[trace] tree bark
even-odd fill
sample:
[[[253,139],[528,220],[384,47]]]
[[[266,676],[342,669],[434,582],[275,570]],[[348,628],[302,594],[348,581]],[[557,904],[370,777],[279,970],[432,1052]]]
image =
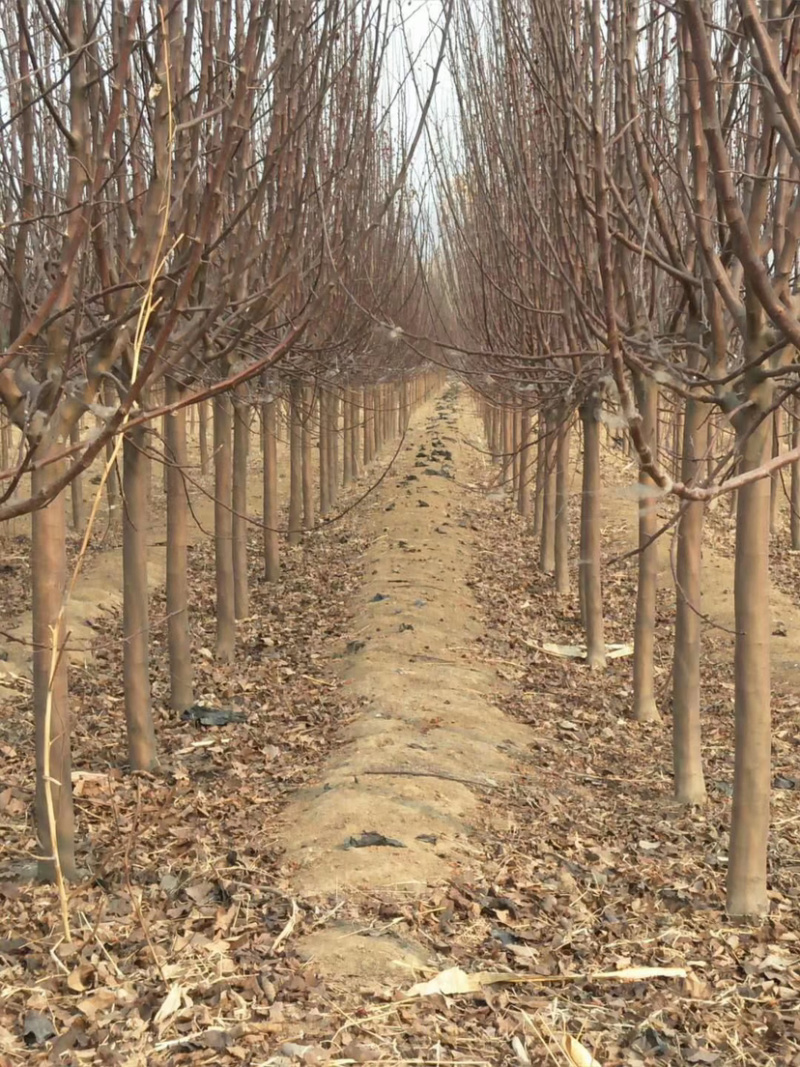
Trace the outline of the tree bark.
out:
[[[177,711],[182,711],[193,704],[193,686],[188,597],[188,520],[189,514],[187,488],[183,475],[188,463],[186,424],[186,413],[184,408],[175,411],[169,418],[167,424],[168,480],[167,501],[166,591],[170,677],[170,706]],[[167,378],[167,403],[175,403],[183,393],[174,382]]]
[[[83,533],[85,523],[83,489],[83,476],[79,473],[71,482],[72,525],[75,532],[79,534]],[[77,445],[80,441],[80,419],[70,427],[70,445]]]
[[[540,547],[539,568],[543,573],[552,574],[555,568],[556,484],[556,471],[557,429],[553,424],[553,418],[543,419],[546,435],[544,445],[542,524],[540,538]]]
[[[55,851],[63,877],[70,880],[76,877],[68,692],[68,657],[65,649],[66,629],[63,607],[67,577],[65,497],[62,492],[49,505],[32,513],[31,577],[32,585],[33,688],[36,752],[35,813],[39,846],[38,875],[44,882],[56,879]],[[61,461],[32,472],[32,494],[45,489],[62,471]],[[51,798],[55,827],[55,843],[51,835],[48,794]],[[36,459],[47,458],[44,453]]]
[[[280,562],[278,529],[279,517],[278,493],[277,454],[277,400],[271,396],[263,405],[262,414],[264,429],[263,482],[263,524],[264,574],[267,582],[277,582],[280,576]]]
[[[547,444],[545,436],[545,421],[540,410],[537,417],[536,432],[537,437],[536,460],[536,472],[534,489],[533,520],[533,533],[535,537],[540,537],[542,533],[542,528],[544,504],[545,460]]]
[[[730,916],[757,916],[768,912],[767,879],[767,856],[770,816],[771,760],[769,556],[770,479],[762,478],[738,489],[734,586],[735,626],[734,680],[735,684],[735,747],[734,780],[727,885],[727,910]],[[755,469],[767,459],[770,442],[770,427],[768,418],[756,425],[756,416],[769,408],[771,389],[769,381],[750,391],[747,399],[755,401],[758,410],[739,434],[742,453],[741,472]]]
[[[570,543],[569,524],[570,433],[570,413],[565,412],[560,417],[557,441],[555,509],[555,531],[554,560],[556,592],[565,597],[570,592],[569,567],[569,547]]]
[[[248,562],[247,545],[248,523],[247,513],[248,509],[247,487],[249,443],[249,426],[250,410],[246,403],[246,386],[242,385],[236,388],[233,399],[233,482],[232,499],[233,513],[232,517],[234,588],[234,613],[236,619],[245,619],[249,614]]]
[[[528,518],[531,512],[531,487],[530,482],[532,470],[531,425],[530,412],[526,408],[522,413],[520,434],[521,438],[519,490],[517,500],[518,513],[523,517]]]
[[[633,718],[637,721],[660,721],[655,695],[654,654],[655,646],[656,602],[658,574],[658,543],[651,540],[658,526],[655,496],[647,495],[639,499],[639,554],[633,666]],[[658,408],[658,386],[645,375],[635,375],[638,408],[642,416],[642,434],[655,455]],[[640,471],[639,484],[644,491],[654,486],[649,476]]]
[[[302,423],[302,471],[303,493],[303,526],[305,530],[313,530],[315,525],[315,516],[313,474],[312,419],[314,396],[314,388],[306,386],[304,390],[304,407]]]
[[[702,500],[683,504],[683,512],[677,526],[676,593],[676,613],[673,673],[673,741],[674,795],[679,802],[687,804],[702,804],[706,796],[702,759],[700,698],[701,694],[700,656],[701,652],[701,558],[704,506]],[[687,484],[702,476],[703,456],[707,447],[708,429],[704,405],[692,399],[686,401],[683,430],[681,481]]]
[[[587,647],[587,663],[592,668],[606,667],[601,578],[600,483],[600,441],[597,398],[591,397],[580,409],[583,432],[583,467],[582,478],[580,580],[583,587],[584,623]]]
[[[302,540],[302,519],[303,497],[302,472],[302,421],[301,417],[302,401],[302,383],[295,376],[290,383],[290,489],[288,531],[288,541],[290,545],[298,545]]]
[[[791,464],[790,487],[791,514],[790,519],[790,541],[792,550],[800,552],[800,463],[796,460]],[[791,446],[793,450],[800,447],[800,414],[798,410],[799,399],[795,397],[793,403],[791,418],[792,422],[792,442]]]
[[[213,410],[214,440],[215,499],[214,503],[216,587],[216,657],[224,662],[233,661],[236,635],[234,597],[232,500],[231,404],[228,395],[220,394],[215,397]]]
[[[209,464],[208,446],[207,423],[208,401],[204,400],[198,404],[198,426],[199,442],[200,464],[200,473],[204,476],[208,474]]]
[[[152,716],[149,670],[149,632],[147,554],[147,509],[144,447],[146,430],[141,426],[126,432],[123,441],[124,508],[123,514],[123,673],[129,760],[132,770],[151,771],[156,764],[155,733]]]

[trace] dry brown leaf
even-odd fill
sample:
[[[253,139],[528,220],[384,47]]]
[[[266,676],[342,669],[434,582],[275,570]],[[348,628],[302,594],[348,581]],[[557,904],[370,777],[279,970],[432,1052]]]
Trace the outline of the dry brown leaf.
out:
[[[601,1065],[584,1045],[570,1035],[565,1035],[563,1042],[564,1050],[570,1061],[576,1067],[601,1067]]]

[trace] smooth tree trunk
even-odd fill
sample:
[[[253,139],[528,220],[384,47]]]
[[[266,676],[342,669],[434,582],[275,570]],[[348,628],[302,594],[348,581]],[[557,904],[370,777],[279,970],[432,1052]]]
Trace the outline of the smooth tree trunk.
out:
[[[234,658],[236,633],[235,616],[233,553],[231,406],[230,398],[223,393],[213,399],[215,493],[214,508],[216,584],[216,657],[223,662],[230,662]]]
[[[529,411],[525,409],[521,415],[520,446],[520,472],[519,487],[517,499],[517,508],[520,515],[526,519],[531,515],[531,492],[532,458],[531,435],[531,419]]]
[[[106,443],[106,462],[111,464],[106,482],[106,492],[109,517],[109,522],[113,524],[117,522],[119,516],[120,500],[119,474],[114,456],[116,446],[113,439]],[[103,402],[106,407],[116,407],[117,401],[112,384],[104,379],[103,390]]]
[[[330,418],[330,397],[326,389],[320,392],[319,407],[319,479],[320,511],[321,517],[327,517],[330,511],[330,478],[329,474],[330,450],[329,422]]]
[[[39,847],[38,874],[42,881],[55,881],[57,864],[63,878],[76,879],[74,820],[71,777],[70,728],[68,702],[68,657],[65,649],[66,625],[63,609],[67,577],[65,495],[61,492],[49,505],[32,513],[31,573],[32,587],[33,690],[36,758],[35,813]],[[44,490],[61,472],[62,464],[57,462],[32,472],[32,494]]]
[[[351,446],[352,480],[356,480],[359,476],[359,466],[360,444],[359,428],[362,420],[362,415],[359,404],[360,391],[353,389],[350,391],[351,403],[351,417],[350,428]]]
[[[569,522],[570,433],[571,413],[565,412],[560,416],[558,431],[556,465],[554,569],[556,590],[559,595],[566,596],[570,590],[569,567],[569,549],[570,545]]]
[[[676,616],[674,642],[673,683],[673,744],[674,794],[677,801],[686,804],[702,804],[706,796],[701,747],[701,618],[701,548],[705,505],[701,500],[684,503],[676,532]],[[708,439],[707,415],[702,404],[694,400],[687,400],[683,428],[681,480],[686,484],[703,477],[702,465]]]
[[[600,438],[599,401],[593,395],[581,407],[580,411],[583,433],[583,461],[581,507],[581,548],[579,566],[579,578],[582,588],[583,619],[587,648],[587,662],[590,668],[603,668],[606,664],[601,577],[600,469]]]
[[[188,565],[189,515],[188,489],[183,474],[188,464],[186,416],[186,408],[180,408],[168,417],[166,442],[168,463],[166,572],[166,593],[170,680],[170,705],[174,711],[182,711],[194,704],[188,595]],[[181,391],[174,382],[167,378],[167,403],[173,403],[180,399]]]
[[[542,522],[540,537],[539,569],[544,573],[551,574],[555,569],[556,488],[556,475],[557,429],[552,418],[543,419],[545,430],[543,480],[543,499]]]
[[[655,693],[655,646],[656,602],[658,575],[658,543],[652,539],[658,528],[657,497],[646,492],[654,486],[648,474],[640,471],[639,484],[643,494],[639,500],[639,543],[637,597],[634,638],[633,675],[633,718],[639,722],[659,721],[661,717],[657,707]],[[637,404],[642,416],[642,432],[654,455],[656,447],[656,427],[658,415],[658,389],[653,381],[642,375],[636,375]]]
[[[147,539],[148,515],[144,449],[145,429],[141,426],[126,432],[123,441],[123,477],[124,497],[123,522],[123,677],[129,761],[133,771],[151,771],[157,762],[155,736],[152,712],[149,670],[149,608],[147,562]]]
[[[71,486],[72,523],[74,531],[79,534],[83,533],[85,522],[83,488],[83,476],[79,474],[72,479]],[[77,445],[80,441],[80,424],[77,420],[70,429],[70,445]],[[4,469],[7,464],[3,464]]]
[[[796,460],[791,464],[790,483],[790,502],[791,506],[790,523],[790,543],[793,551],[800,551],[800,462]],[[791,417],[792,423],[792,436],[791,443],[792,451],[800,447],[800,414],[798,410],[799,400],[795,398]]]
[[[727,912],[734,917],[763,915],[768,911],[767,876],[767,855],[770,819],[771,757],[769,555],[770,479],[762,478],[738,489],[734,583],[735,627],[734,677],[735,693],[735,744],[734,777],[727,885]],[[753,470],[766,461],[770,448],[770,425],[767,417],[758,424],[758,416],[769,409],[772,393],[770,381],[750,390],[748,397],[755,407],[745,425],[740,428],[741,473]]]
[[[288,541],[290,545],[298,545],[302,540],[302,520],[303,498],[302,469],[302,384],[297,378],[292,378],[290,388],[290,489],[288,531]]]
[[[306,531],[313,530],[315,525],[315,515],[313,473],[313,450],[312,417],[314,401],[314,392],[313,387],[305,387],[304,392],[304,409],[302,425],[302,472],[303,494],[303,526]]]
[[[353,448],[351,431],[352,413],[351,390],[345,390],[343,397],[343,421],[342,434],[343,457],[342,486],[347,488],[354,478],[353,465]]]
[[[247,547],[248,520],[247,511],[248,505],[247,488],[249,445],[249,426],[250,410],[246,403],[246,386],[238,386],[233,399],[233,474],[232,505],[234,589],[234,613],[236,619],[245,619],[249,614],[248,566]]]
[[[369,465],[372,459],[372,422],[374,415],[371,407],[372,401],[371,390],[364,386],[363,391],[362,419],[363,433],[363,463],[365,468]]]
[[[339,464],[339,398],[337,392],[331,391],[329,399],[329,423],[328,427],[329,439],[329,459],[327,473],[329,482],[328,489],[329,510],[334,511],[338,500],[339,486],[338,468]]]
[[[536,463],[535,482],[533,490],[534,495],[533,512],[533,535],[540,538],[542,531],[544,504],[545,462],[547,443],[545,435],[545,422],[540,411],[537,418],[536,433],[537,438],[536,445]]]
[[[208,401],[204,400],[199,403],[198,408],[198,433],[199,439],[200,471],[201,475],[208,475],[209,466],[207,423]]]
[[[263,505],[262,509],[263,527],[264,576],[268,582],[277,582],[280,576],[280,559],[278,525],[279,519],[277,453],[277,400],[271,396],[262,406],[263,434]]]
[[[772,473],[770,480],[770,532],[774,534],[778,526],[783,474],[782,470],[777,470]],[[784,418],[783,408],[778,407],[771,415],[772,431],[772,457],[777,458],[781,452],[781,439],[783,434]]]

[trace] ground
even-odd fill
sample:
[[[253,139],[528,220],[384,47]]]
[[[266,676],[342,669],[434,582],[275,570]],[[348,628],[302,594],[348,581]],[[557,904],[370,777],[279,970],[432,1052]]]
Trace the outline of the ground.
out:
[[[213,552],[199,531],[192,550],[193,628],[201,696],[212,703],[244,709],[247,722],[210,730],[186,726],[167,711],[164,610],[158,555],[153,553],[154,697],[162,758],[158,775],[125,774],[118,603],[107,599],[113,548],[88,560],[84,582],[105,594],[79,600],[92,655],[73,669],[76,792],[85,881],[69,890],[69,935],[62,929],[56,892],[24,878],[35,841],[31,821],[31,726],[23,647],[16,644],[0,719],[0,829],[0,1065],[41,1062],[134,1064],[347,1062],[509,1064],[621,1064],[800,1064],[796,763],[798,715],[792,680],[800,653],[800,615],[793,595],[798,557],[775,552],[775,777],[770,919],[760,928],[731,927],[722,910],[732,767],[732,568],[727,508],[711,514],[705,570],[704,729],[710,801],[702,811],[679,809],[670,798],[669,702],[672,599],[669,542],[664,540],[657,648],[662,724],[639,726],[630,722],[630,658],[616,659],[601,673],[543,648],[580,643],[576,596],[556,599],[551,578],[537,573],[535,542],[496,487],[472,399],[451,386],[416,410],[408,431],[344,499],[356,500],[391,460],[391,472],[354,511],[309,535],[303,548],[290,552],[278,587],[260,581],[257,530],[252,534],[252,612],[241,626],[238,663],[232,669],[213,662]],[[604,500],[604,558],[610,562],[633,547],[636,503],[624,491],[634,472],[609,452]],[[635,558],[605,570],[607,639],[625,645],[632,637]],[[470,993],[408,997],[411,986],[452,968],[485,976]],[[251,510],[260,513],[255,461]]]

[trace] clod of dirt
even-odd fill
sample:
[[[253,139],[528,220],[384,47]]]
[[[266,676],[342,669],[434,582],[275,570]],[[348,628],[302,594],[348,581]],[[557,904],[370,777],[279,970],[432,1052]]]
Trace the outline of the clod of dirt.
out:
[[[397,839],[392,838],[375,831],[364,831],[359,835],[352,835],[347,838],[343,844],[343,848],[348,849],[355,848],[378,847],[406,848],[405,844]]]

